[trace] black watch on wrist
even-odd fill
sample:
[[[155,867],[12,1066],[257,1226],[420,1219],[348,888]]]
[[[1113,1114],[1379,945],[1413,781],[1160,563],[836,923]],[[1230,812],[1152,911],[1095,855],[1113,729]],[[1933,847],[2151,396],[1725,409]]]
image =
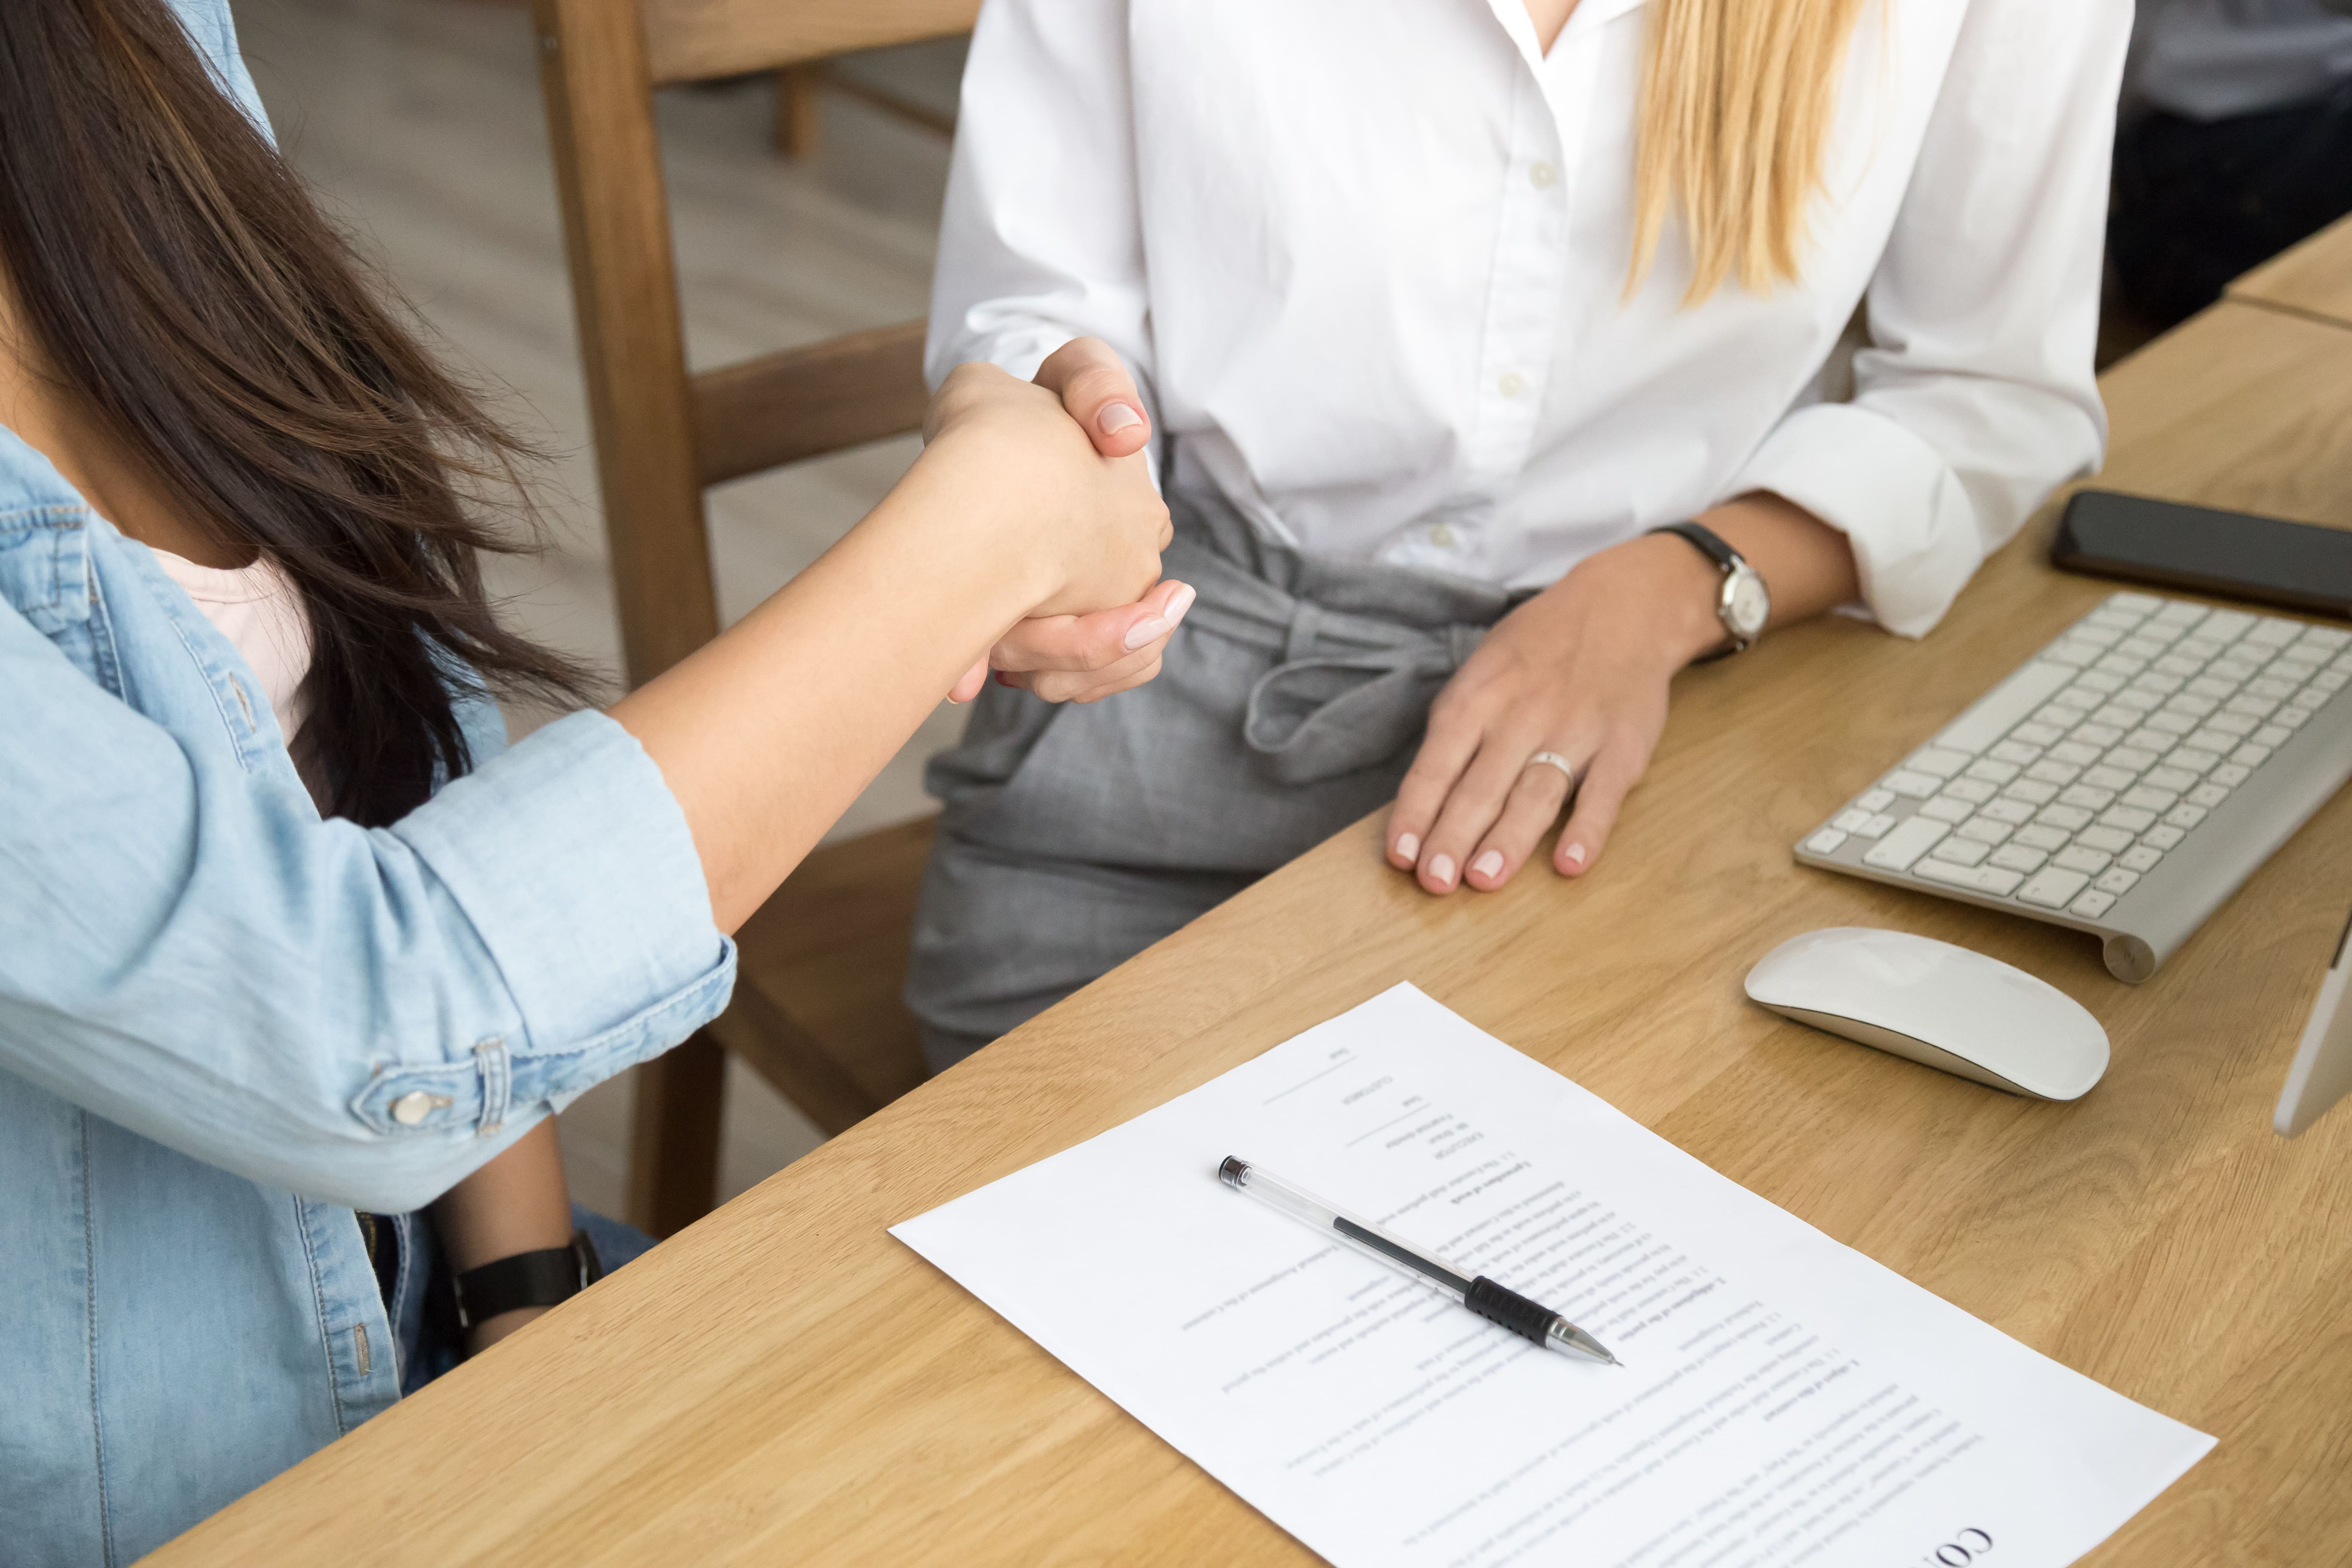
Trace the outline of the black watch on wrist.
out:
[[[591,1239],[583,1232],[576,1232],[568,1246],[512,1255],[457,1274],[452,1282],[456,1320],[461,1333],[501,1313],[522,1309],[553,1306],[572,1298],[602,1277],[603,1268]]]
[[[1727,633],[1727,643],[1696,658],[1696,663],[1710,662],[1745,650],[1753,645],[1769,619],[1769,592],[1762,577],[1721,537],[1696,521],[1683,521],[1648,531],[1653,533],[1671,533],[1685,539],[1715,563],[1723,574],[1716,612]]]

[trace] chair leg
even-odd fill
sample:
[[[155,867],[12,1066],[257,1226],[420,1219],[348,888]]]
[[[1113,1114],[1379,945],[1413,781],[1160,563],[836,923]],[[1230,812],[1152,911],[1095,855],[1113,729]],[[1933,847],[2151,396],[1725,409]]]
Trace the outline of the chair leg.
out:
[[[783,68],[774,73],[774,140],[777,152],[788,161],[804,162],[816,158],[822,147],[822,72],[817,66],[806,65]]]
[[[629,1186],[629,1221],[656,1238],[667,1238],[716,1206],[725,1076],[725,1051],[707,1031],[698,1031],[677,1047],[636,1068]]]

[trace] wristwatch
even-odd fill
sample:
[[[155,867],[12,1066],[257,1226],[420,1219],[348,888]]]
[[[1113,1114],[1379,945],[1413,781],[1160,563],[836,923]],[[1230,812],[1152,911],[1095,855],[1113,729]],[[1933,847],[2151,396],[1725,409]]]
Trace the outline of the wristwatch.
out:
[[[576,1231],[569,1246],[516,1254],[457,1274],[452,1282],[455,1313],[459,1331],[467,1331],[486,1320],[514,1310],[558,1305],[602,1278],[603,1267],[592,1241],[584,1233]]]
[[[1671,533],[1685,539],[1714,563],[1723,574],[1716,611],[1728,637],[1726,643],[1693,662],[1707,662],[1744,651],[1754,644],[1769,620],[1770,604],[1768,584],[1737,551],[1712,531],[1695,521],[1683,521],[1651,530],[1652,533]]]

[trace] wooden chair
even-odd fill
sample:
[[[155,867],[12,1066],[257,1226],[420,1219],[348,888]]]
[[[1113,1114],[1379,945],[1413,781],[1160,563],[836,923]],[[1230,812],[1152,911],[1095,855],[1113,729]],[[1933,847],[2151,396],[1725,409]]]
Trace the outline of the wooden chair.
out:
[[[630,682],[648,680],[715,636],[719,627],[702,496],[706,486],[919,428],[925,404],[919,320],[863,331],[705,373],[688,374],[652,93],[666,85],[793,68],[845,52],[968,32],[978,0],[533,0],[625,659]],[[629,1217],[661,1237],[707,1213],[715,1201],[725,1053],[741,1056],[827,1131],[840,1131],[924,1078],[914,1023],[899,1000],[916,890],[931,833],[927,820],[818,849],[739,934],[741,973],[725,1016],[638,1074]]]

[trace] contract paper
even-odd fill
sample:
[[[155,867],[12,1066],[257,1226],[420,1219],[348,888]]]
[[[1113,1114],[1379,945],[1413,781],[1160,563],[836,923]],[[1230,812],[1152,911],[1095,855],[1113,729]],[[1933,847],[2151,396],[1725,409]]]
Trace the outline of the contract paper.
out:
[[[1565,1563],[1621,1568],[1759,1568],[1766,1564],[2056,1568],[2089,1551],[2205,1455],[2213,1441],[2043,1357],[1739,1186],[1411,987],[1404,984],[1129,1122],[902,1225],[892,1232],[1308,1547],[1340,1567]],[[1572,1359],[1509,1335],[1424,1285],[1220,1184],[1214,1171],[1231,1153],[1565,1313],[1616,1352],[1622,1367]]]

